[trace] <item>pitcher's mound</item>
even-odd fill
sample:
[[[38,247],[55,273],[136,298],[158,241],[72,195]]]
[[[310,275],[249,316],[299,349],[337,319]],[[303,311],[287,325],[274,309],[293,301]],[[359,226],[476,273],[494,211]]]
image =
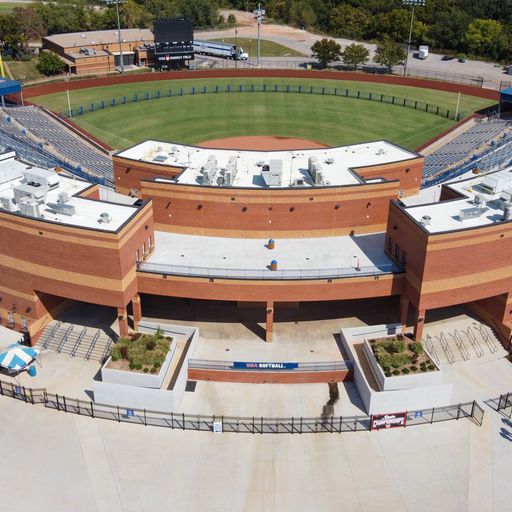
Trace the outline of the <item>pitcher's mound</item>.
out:
[[[216,139],[211,140],[200,143],[198,146],[206,148],[217,149],[230,149],[253,150],[284,150],[315,149],[330,147],[324,144],[305,139],[270,136],[242,136],[235,137]]]

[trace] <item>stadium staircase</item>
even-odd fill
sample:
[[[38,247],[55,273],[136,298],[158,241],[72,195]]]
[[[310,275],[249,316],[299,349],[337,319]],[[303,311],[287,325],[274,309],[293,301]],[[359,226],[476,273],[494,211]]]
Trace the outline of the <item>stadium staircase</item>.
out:
[[[472,360],[492,360],[507,356],[508,352],[504,349],[493,330],[489,327],[483,324],[461,328],[446,332],[442,331],[435,334],[427,334],[422,341],[426,350],[438,366]]]
[[[112,160],[110,156],[105,154],[70,130],[41,109],[33,106],[25,107],[8,107],[0,110],[0,139],[0,143],[17,151],[21,157],[37,165],[41,165],[41,155],[45,156],[50,165],[63,164],[65,169],[83,178],[91,177],[94,181],[101,182],[109,186],[114,186],[114,176]],[[38,156],[37,161],[33,161],[32,156]],[[23,144],[28,147],[23,153]]]
[[[36,343],[36,347],[43,351],[49,350],[54,352],[68,354],[72,357],[77,357],[85,359],[98,361],[102,363],[109,357],[114,341],[104,332],[100,329],[92,329],[92,328],[54,320],[48,325],[43,332]]]

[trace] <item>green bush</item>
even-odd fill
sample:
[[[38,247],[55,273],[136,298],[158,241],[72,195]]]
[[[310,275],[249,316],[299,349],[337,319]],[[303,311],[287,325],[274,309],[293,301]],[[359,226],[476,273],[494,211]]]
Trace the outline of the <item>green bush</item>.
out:
[[[30,61],[32,60],[32,56],[29,54],[23,54],[20,59],[21,61],[26,62]]]
[[[135,362],[134,367],[137,370],[141,370],[142,368],[142,364],[140,363],[136,363]]]
[[[42,51],[39,57],[39,60],[37,64],[37,68],[39,72],[47,76],[55,75],[63,72],[65,68],[65,64],[58,55],[50,51]]]
[[[160,361],[156,361],[153,363],[153,367],[156,369],[159,369],[161,367],[162,363]]]
[[[410,372],[409,368],[406,367],[402,369],[402,374],[409,374]]]
[[[2,56],[3,61],[13,61],[13,59],[12,55],[4,55],[6,56]]]
[[[143,370],[144,373],[148,373],[148,371],[149,371],[147,367],[144,367]]]
[[[135,369],[135,364],[131,362],[129,363],[129,367],[131,370]]]
[[[425,366],[421,366],[420,369],[422,372],[426,372],[427,371],[427,367]]]
[[[392,375],[390,371],[386,371],[388,372],[385,372],[385,376],[387,377],[391,377],[391,375]]]
[[[156,347],[156,342],[152,340],[151,340],[147,342],[146,347],[148,351],[151,351],[155,349]]]
[[[391,368],[388,366],[382,366],[382,369],[384,373],[390,372]]]
[[[150,370],[151,375],[152,374],[155,374],[156,372],[156,368],[152,367]]]
[[[112,361],[114,362],[120,359],[118,354],[117,353],[113,353],[112,356]]]
[[[124,345],[123,345],[119,347],[119,353],[122,359],[128,359],[129,353],[129,351],[128,346]]]
[[[410,366],[410,371],[415,372],[419,369],[417,367],[413,365],[414,366]]]
[[[396,369],[394,370],[393,370],[392,374],[396,376],[399,375],[400,375],[400,371]]]
[[[436,367],[432,364],[430,364],[427,366],[429,370],[434,371],[432,370],[436,370]]]
[[[417,355],[421,354],[424,351],[423,346],[421,342],[412,342],[408,344],[408,347],[410,351]]]

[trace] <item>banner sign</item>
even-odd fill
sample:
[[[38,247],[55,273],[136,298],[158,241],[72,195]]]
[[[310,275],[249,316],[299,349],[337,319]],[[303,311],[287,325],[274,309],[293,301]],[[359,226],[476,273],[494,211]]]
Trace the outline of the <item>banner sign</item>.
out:
[[[399,427],[405,427],[407,418],[407,412],[402,412],[400,413],[396,413],[373,415],[371,417],[371,430],[376,430],[392,428]]]
[[[234,362],[232,369],[253,370],[268,370],[272,371],[285,370],[293,370],[299,367],[299,363],[283,362]]]

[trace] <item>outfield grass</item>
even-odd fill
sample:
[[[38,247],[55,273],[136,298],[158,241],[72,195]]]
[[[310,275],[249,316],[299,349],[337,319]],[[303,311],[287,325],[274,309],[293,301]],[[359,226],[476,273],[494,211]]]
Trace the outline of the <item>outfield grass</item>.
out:
[[[192,144],[216,138],[246,135],[268,135],[306,138],[335,146],[379,139],[386,139],[413,149],[451,126],[454,122],[435,115],[393,105],[363,100],[329,96],[279,93],[236,93],[210,94],[169,98],[164,96],[169,88],[213,86],[217,84],[236,86],[240,84],[298,85],[334,87],[393,95],[425,102],[454,110],[458,99],[456,94],[409,87],[345,81],[282,79],[207,79],[195,80],[165,81],[120,85],[71,91],[72,109],[104,99],[107,105],[113,97],[132,96],[137,93],[141,99],[146,92],[162,91],[162,99],[127,104],[74,117],[77,123],[113,147],[121,149],[149,138]],[[31,99],[58,112],[67,110],[66,92]],[[460,108],[467,114],[491,104],[489,100],[463,95]]]
[[[278,57],[301,56],[305,55],[295,50],[272,41],[262,39],[260,42],[260,57]],[[235,38],[214,39],[211,41],[222,42],[229,44],[236,45],[243,48],[249,55],[251,57],[255,57],[257,54],[257,39],[241,38]]]

